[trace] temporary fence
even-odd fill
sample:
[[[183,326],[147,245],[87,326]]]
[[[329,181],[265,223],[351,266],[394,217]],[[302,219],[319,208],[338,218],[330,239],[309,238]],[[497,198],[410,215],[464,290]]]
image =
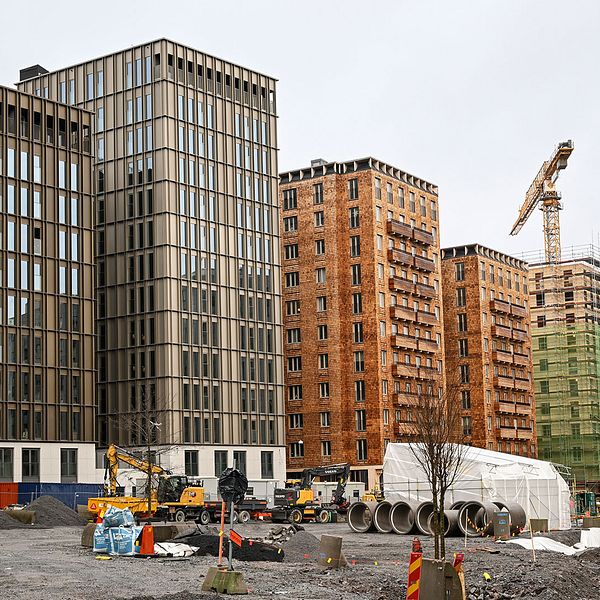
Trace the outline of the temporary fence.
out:
[[[78,505],[87,505],[88,498],[93,497],[99,497],[102,493],[102,485],[96,484],[38,483],[31,483],[22,482],[18,483],[0,483],[0,508],[15,504],[20,504],[25,505],[29,504],[40,496],[51,496],[59,500],[71,509],[76,510]]]

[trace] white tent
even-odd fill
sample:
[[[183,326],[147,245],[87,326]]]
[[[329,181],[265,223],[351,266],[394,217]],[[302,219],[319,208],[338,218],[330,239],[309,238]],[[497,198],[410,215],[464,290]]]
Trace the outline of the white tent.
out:
[[[465,445],[463,459],[457,479],[447,494],[447,502],[452,503],[459,500],[496,501],[516,502],[522,506],[528,518],[548,518],[549,529],[570,529],[570,495],[568,485],[553,465],[549,462],[472,447]],[[408,443],[388,444],[385,455],[383,469],[384,494],[387,500],[393,502],[405,499],[416,501],[431,500],[430,488],[424,472],[418,463]]]

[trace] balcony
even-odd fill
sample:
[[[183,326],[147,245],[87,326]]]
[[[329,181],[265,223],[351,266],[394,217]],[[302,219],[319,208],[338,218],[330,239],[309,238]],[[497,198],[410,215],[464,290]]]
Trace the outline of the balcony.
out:
[[[499,375],[494,377],[494,387],[500,387],[510,389],[514,389],[514,384],[515,380],[511,377]]]
[[[514,388],[521,391],[527,391],[530,389],[531,385],[530,381],[528,379],[524,378],[515,378],[514,383]]]
[[[511,338],[511,328],[501,325],[497,324],[492,326],[491,330],[492,336],[507,338]]]
[[[510,314],[510,303],[503,300],[495,299],[490,302],[490,308],[492,311],[505,313],[506,314]]]
[[[526,307],[521,305],[511,304],[510,311],[513,316],[526,319],[528,316],[528,312]]]
[[[395,291],[400,291],[405,292],[412,293],[414,289],[414,285],[412,281],[403,278],[397,277],[391,277],[389,280],[389,286],[390,290]]]
[[[439,351],[439,347],[436,341],[423,338],[419,338],[418,343],[418,350],[423,352],[434,353]]]
[[[513,339],[515,339],[519,341],[527,341],[529,336],[526,330],[519,329],[517,328],[513,328],[512,331],[512,335]]]
[[[498,429],[497,428],[498,435],[500,438],[505,439],[517,439],[517,430],[512,427],[502,427]]]
[[[418,346],[417,341],[414,337],[402,335],[392,335],[391,338],[391,345],[398,348],[402,348],[416,350]]]
[[[416,366],[403,363],[398,363],[392,366],[392,373],[394,377],[406,377],[417,378],[419,374]]]
[[[517,431],[517,435],[518,439],[532,440],[533,436],[533,432],[528,428],[518,428]]]
[[[418,311],[417,322],[429,325],[434,325],[439,324],[438,318],[436,317],[435,313],[431,313],[424,311]]]
[[[530,364],[530,360],[528,355],[527,354],[517,353],[515,352],[513,356],[513,360],[514,364],[521,366],[529,366]]]
[[[520,366],[529,366],[529,359],[526,354],[516,353],[512,353],[508,351],[500,350],[495,350],[492,354],[492,360],[495,362],[499,362],[512,364]]]
[[[398,263],[408,266],[413,266],[413,256],[409,253],[401,250],[395,249],[388,249],[388,261]]]
[[[427,298],[435,298],[437,294],[434,287],[426,284],[420,283],[414,283],[414,293],[419,296]]]
[[[435,269],[435,265],[434,261],[420,256],[414,256],[414,267],[417,269],[429,272],[433,272]]]
[[[390,308],[390,315],[392,319],[402,320],[407,321],[416,321],[418,313],[411,308],[397,305]]]
[[[389,220],[387,223],[387,230],[388,234],[401,236],[407,239],[413,240],[424,244],[431,245],[435,242],[432,234],[419,228],[414,228],[404,223],[394,220]]]
[[[526,416],[530,416],[532,412],[532,407],[528,404],[517,403],[508,401],[496,401],[494,404],[494,411],[507,414],[514,414]]]
[[[419,402],[419,396],[415,393],[400,392],[396,392],[392,394],[392,401],[395,405],[404,407],[413,406],[417,406]]]

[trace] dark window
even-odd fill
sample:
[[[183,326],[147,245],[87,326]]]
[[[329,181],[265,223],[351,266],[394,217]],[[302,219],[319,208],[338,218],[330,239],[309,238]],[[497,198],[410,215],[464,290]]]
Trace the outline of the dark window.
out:
[[[227,467],[227,451],[219,450],[214,451],[215,472],[215,476],[218,478]]]
[[[233,456],[234,468],[238,469],[242,473],[246,474],[247,470],[246,459],[246,451],[234,451]]]
[[[274,477],[273,466],[273,451],[261,451],[261,479],[271,479]]]
[[[23,482],[39,482],[40,478],[40,449],[30,449],[24,448],[22,451],[22,478]]]
[[[195,450],[187,451],[186,449],[185,454],[185,474],[189,476],[199,476],[199,464],[198,460],[199,452]]]
[[[13,466],[13,452],[14,452],[12,448],[0,448],[0,481],[12,482],[13,480],[14,467]]]
[[[77,449],[61,449],[61,483],[73,483],[77,481]]]

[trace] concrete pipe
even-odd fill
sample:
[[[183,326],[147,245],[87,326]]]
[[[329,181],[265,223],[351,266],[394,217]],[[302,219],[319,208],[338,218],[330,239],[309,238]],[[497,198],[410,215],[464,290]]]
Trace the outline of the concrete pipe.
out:
[[[418,529],[415,522],[415,512],[418,504],[405,501],[399,501],[393,505],[390,514],[390,518],[393,530],[396,534],[408,534],[417,533]]]
[[[432,533],[428,526],[428,517],[432,514],[433,510],[433,503],[430,501],[420,503],[415,512],[415,522],[420,532],[425,535],[432,535]]]
[[[453,510],[449,509],[444,511],[444,524],[443,522],[444,537],[452,537],[460,535],[460,530],[458,526],[458,518],[459,510]],[[433,532],[434,530],[433,523],[433,519],[434,515],[433,511],[428,518],[427,524],[429,529]]]
[[[466,502],[467,501],[460,500],[458,501],[456,501],[450,505],[449,509],[452,510],[460,510],[462,507]]]
[[[498,501],[493,503],[500,509],[504,509],[509,511],[510,515],[511,526],[518,527],[522,529],[525,528],[527,521],[525,512],[521,505],[515,502],[508,502]]]
[[[489,502],[485,502],[469,501],[464,504],[460,510],[458,515],[459,521],[459,526],[462,534],[471,537],[477,537],[482,535],[482,532],[492,520],[493,513],[497,511],[497,507],[493,504]]]
[[[347,514],[348,524],[353,531],[359,533],[365,533],[377,530],[376,529],[373,519],[374,513],[377,507],[377,502],[357,502],[352,504]]]
[[[376,507],[373,516],[373,522],[377,530],[382,533],[391,533],[393,529],[390,516],[392,505],[389,501],[380,501]]]

